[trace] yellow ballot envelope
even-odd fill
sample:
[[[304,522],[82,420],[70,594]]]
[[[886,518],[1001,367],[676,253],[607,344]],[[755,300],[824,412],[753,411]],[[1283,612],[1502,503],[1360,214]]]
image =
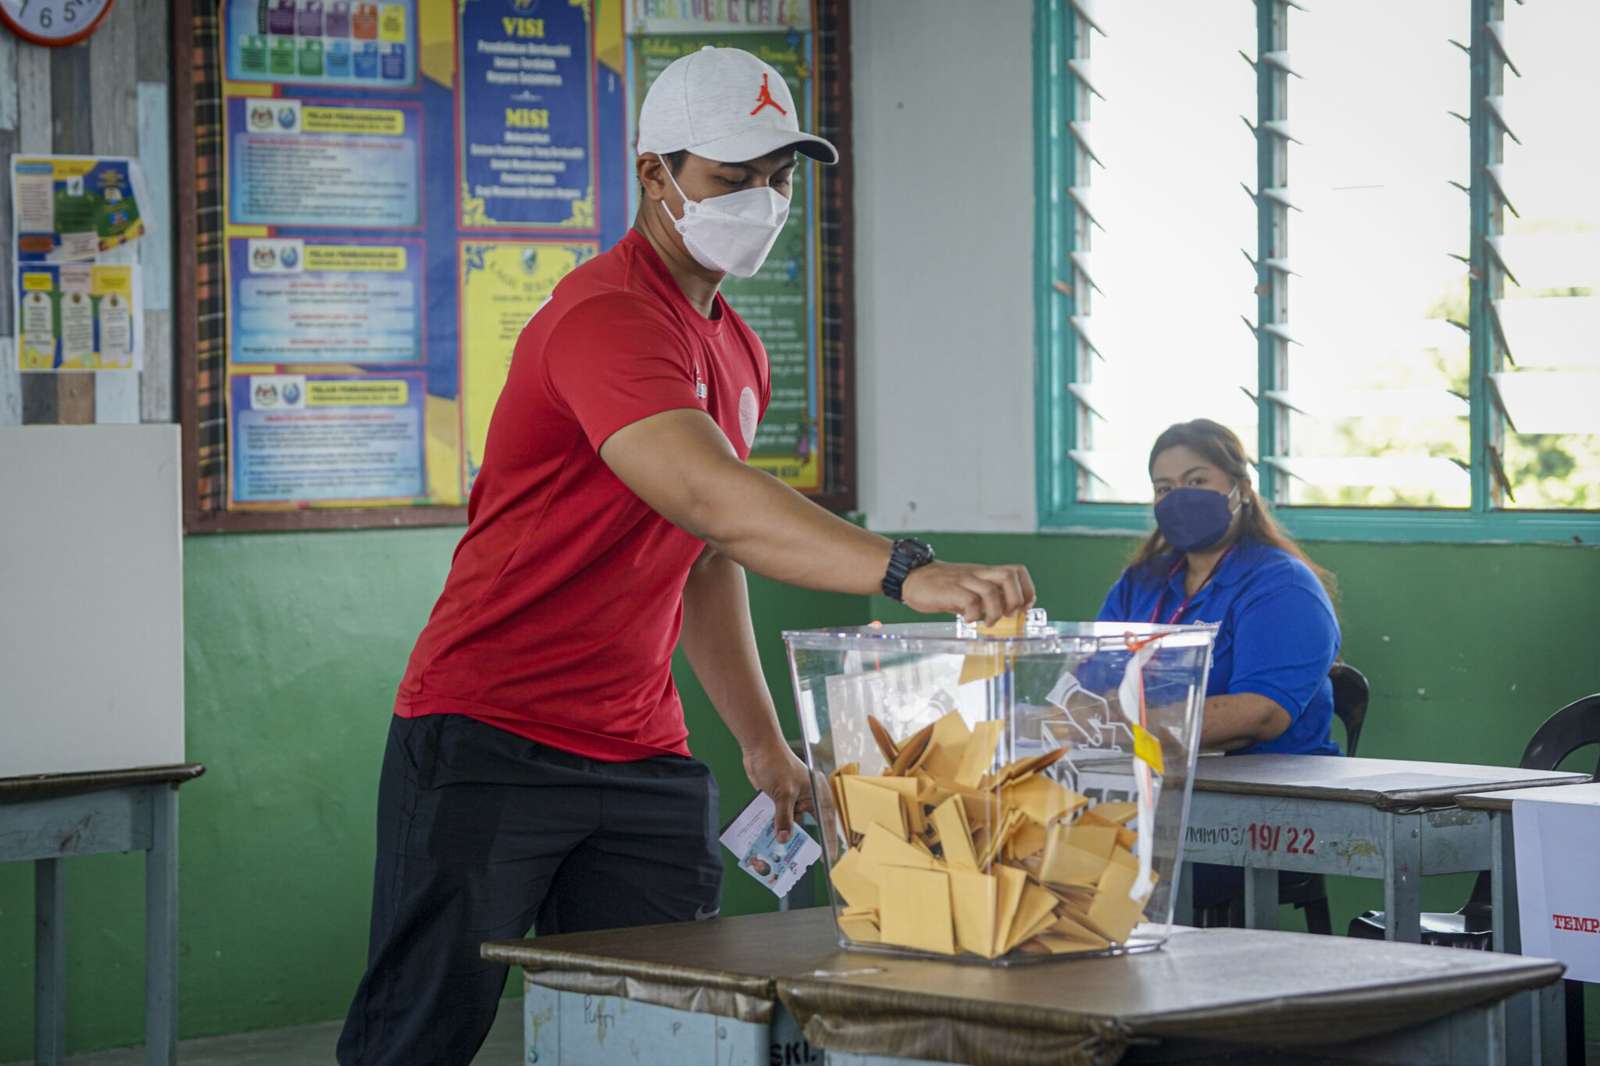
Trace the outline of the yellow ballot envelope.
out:
[[[1052,622],[1036,607],[988,626],[938,620],[784,632],[798,724],[814,783],[813,816],[821,825],[827,868],[815,880],[831,901],[840,947],[997,966],[1158,948],[1169,938],[1215,627],[1113,622]]]
[[[839,930],[851,944],[892,946],[935,955],[970,955],[992,960],[1014,953],[1038,956],[1104,951],[1124,941],[1143,919],[1144,901],[1131,894],[1139,866],[1131,849],[1138,835],[1124,824],[1135,819],[1138,804],[1106,803],[1097,806],[1047,774],[1060,751],[993,768],[1005,723],[989,720],[970,727],[954,712],[900,741],[873,718],[871,735],[886,763],[914,771],[863,776],[854,764],[841,768],[830,781],[849,843],[829,872],[833,888],[844,905],[838,913]]]

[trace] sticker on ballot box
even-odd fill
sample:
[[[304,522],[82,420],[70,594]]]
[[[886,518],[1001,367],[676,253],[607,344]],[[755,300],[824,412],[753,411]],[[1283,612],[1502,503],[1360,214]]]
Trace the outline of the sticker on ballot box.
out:
[[[719,839],[738,859],[740,868],[780,898],[787,896],[805,873],[821,856],[820,846],[798,824],[792,827],[789,840],[782,844],[776,838],[775,806],[768,794],[760,793],[753,802],[730,823]]]

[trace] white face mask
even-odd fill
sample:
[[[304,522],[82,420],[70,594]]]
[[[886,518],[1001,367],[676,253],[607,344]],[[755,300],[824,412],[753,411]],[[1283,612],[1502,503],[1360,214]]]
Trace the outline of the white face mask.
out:
[[[664,158],[661,163],[684,202],[683,218],[674,218],[662,200],[661,207],[682,237],[691,256],[706,269],[744,278],[754,276],[762,266],[787,218],[790,200],[770,187],[754,187],[699,201],[690,200],[677,184]]]

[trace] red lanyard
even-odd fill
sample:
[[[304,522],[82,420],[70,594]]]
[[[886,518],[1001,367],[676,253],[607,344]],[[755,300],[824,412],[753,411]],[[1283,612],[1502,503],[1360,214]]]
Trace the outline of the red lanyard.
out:
[[[1220,569],[1232,549],[1231,544],[1219,557],[1204,580],[1194,593],[1186,595],[1176,609],[1166,620],[1164,624],[1175,625],[1187,610],[1196,595],[1205,588]],[[1165,585],[1147,622],[1154,623],[1158,620],[1165,603],[1167,591]],[[1178,574],[1186,561],[1181,557],[1174,563],[1167,576],[1167,583]]]

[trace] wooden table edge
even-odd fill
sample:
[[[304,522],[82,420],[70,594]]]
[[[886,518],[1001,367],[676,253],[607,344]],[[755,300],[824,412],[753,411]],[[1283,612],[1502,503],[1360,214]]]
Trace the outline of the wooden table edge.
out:
[[[0,805],[37,799],[110,790],[120,788],[166,784],[180,786],[196,779],[207,771],[202,763],[179,763],[101,771],[87,771],[42,775],[28,775],[0,778]]]

